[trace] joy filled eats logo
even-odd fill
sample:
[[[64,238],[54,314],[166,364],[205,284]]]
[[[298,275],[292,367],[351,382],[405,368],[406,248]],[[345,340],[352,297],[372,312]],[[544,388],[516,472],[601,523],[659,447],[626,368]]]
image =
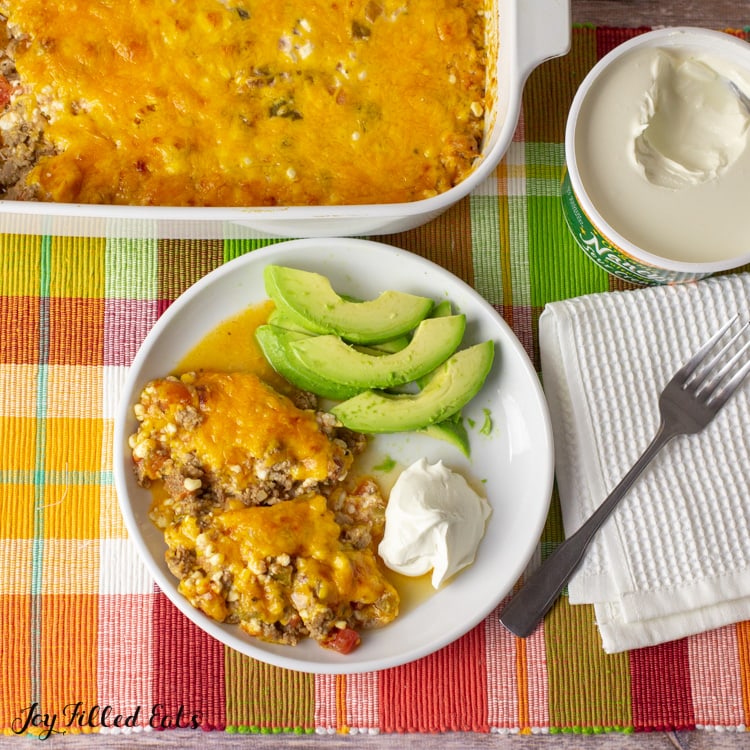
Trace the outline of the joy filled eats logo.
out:
[[[173,711],[169,711],[164,704],[156,704],[147,709],[139,705],[129,714],[117,712],[113,707],[96,705],[89,707],[81,701],[65,705],[61,712],[44,712],[37,701],[23,708],[10,727],[15,734],[33,734],[44,740],[55,734],[65,734],[68,729],[88,728],[125,729],[137,727],[149,727],[153,729],[196,729],[200,727],[200,714],[192,713],[179,706]]]

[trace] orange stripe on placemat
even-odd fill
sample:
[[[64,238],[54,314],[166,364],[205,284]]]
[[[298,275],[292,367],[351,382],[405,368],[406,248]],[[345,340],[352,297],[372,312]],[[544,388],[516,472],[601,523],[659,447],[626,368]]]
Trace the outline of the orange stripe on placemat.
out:
[[[49,365],[98,366],[103,362],[105,301],[101,299],[49,298]]]
[[[30,296],[15,297],[0,297],[0,362],[16,365],[34,365],[39,362],[40,352],[40,342],[41,310],[38,298]],[[19,325],[19,321],[23,321],[23,325]]]
[[[22,732],[24,722],[22,709],[28,707],[32,690],[31,659],[32,642],[30,634],[31,612],[31,597],[27,595],[13,594],[0,596],[0,642],[3,646],[0,650],[0,673],[4,689],[0,689],[0,732]],[[19,696],[24,696],[24,702],[19,703]]]
[[[336,730],[340,733],[348,733],[346,700],[347,678],[345,674],[336,675],[335,682],[336,714]]]
[[[518,698],[518,725],[521,733],[530,733],[529,702],[527,653],[526,641],[520,638],[516,640],[516,666]]]
[[[750,622],[741,622],[736,625],[737,639],[737,655],[739,659],[740,669],[740,682],[742,705],[744,715],[744,719],[743,723],[747,726],[750,722]]]
[[[43,712],[58,713],[59,723],[69,723],[68,727],[57,726],[70,732],[89,732],[97,728],[95,720],[90,720],[89,712],[98,705],[97,672],[98,595],[93,594],[42,595],[40,647],[41,678],[40,705]]]
[[[381,719],[380,726],[384,732],[425,732],[464,731],[489,732],[487,717],[488,702],[484,627],[480,624],[462,638],[434,654],[411,664],[383,671],[380,675],[379,694]]]

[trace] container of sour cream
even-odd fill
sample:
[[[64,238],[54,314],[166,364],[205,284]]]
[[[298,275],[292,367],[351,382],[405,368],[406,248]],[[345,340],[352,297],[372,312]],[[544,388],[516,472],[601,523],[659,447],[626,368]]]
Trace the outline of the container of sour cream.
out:
[[[637,284],[658,284],[690,281],[750,263],[750,100],[742,100],[750,95],[750,44],[727,33],[691,27],[658,29],[635,37],[615,48],[595,65],[580,85],[570,109],[565,136],[566,171],[561,190],[563,213],[576,242],[589,257],[613,275]]]

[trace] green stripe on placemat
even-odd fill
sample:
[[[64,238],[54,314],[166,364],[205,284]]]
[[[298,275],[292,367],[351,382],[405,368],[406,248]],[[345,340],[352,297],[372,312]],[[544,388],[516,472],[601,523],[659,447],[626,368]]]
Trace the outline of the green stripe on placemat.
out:
[[[549,710],[551,726],[562,730],[590,733],[617,730],[629,730],[632,726],[632,700],[628,654],[607,655],[603,652],[599,635],[595,625],[593,607],[589,605],[570,606],[566,597],[562,597],[545,620],[545,639],[547,654],[549,685]]]
[[[109,299],[137,299],[156,300],[158,295],[157,283],[158,251],[158,241],[151,239],[109,238],[107,242],[108,253],[105,262],[105,296]]]
[[[313,675],[283,669],[254,660],[230,649],[225,650],[226,686],[226,718],[228,731],[243,731],[263,733],[271,733],[279,731],[313,732],[315,725],[315,679]]]
[[[225,239],[223,243],[223,260],[227,262],[254,250],[260,248],[283,241],[283,240],[275,238],[270,238],[266,239]]]

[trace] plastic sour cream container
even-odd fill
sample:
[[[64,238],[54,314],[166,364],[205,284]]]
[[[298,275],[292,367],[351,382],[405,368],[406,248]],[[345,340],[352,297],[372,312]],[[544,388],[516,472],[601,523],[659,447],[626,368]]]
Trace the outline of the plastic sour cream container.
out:
[[[573,100],[565,132],[566,172],[561,190],[564,217],[578,245],[590,258],[615,276],[640,284],[672,283],[692,280],[750,263],[750,243],[746,215],[750,199],[750,112],[729,84],[729,80],[750,97],[750,44],[725,33],[697,28],[681,27],[656,30],[633,38],[604,56],[584,79]]]

